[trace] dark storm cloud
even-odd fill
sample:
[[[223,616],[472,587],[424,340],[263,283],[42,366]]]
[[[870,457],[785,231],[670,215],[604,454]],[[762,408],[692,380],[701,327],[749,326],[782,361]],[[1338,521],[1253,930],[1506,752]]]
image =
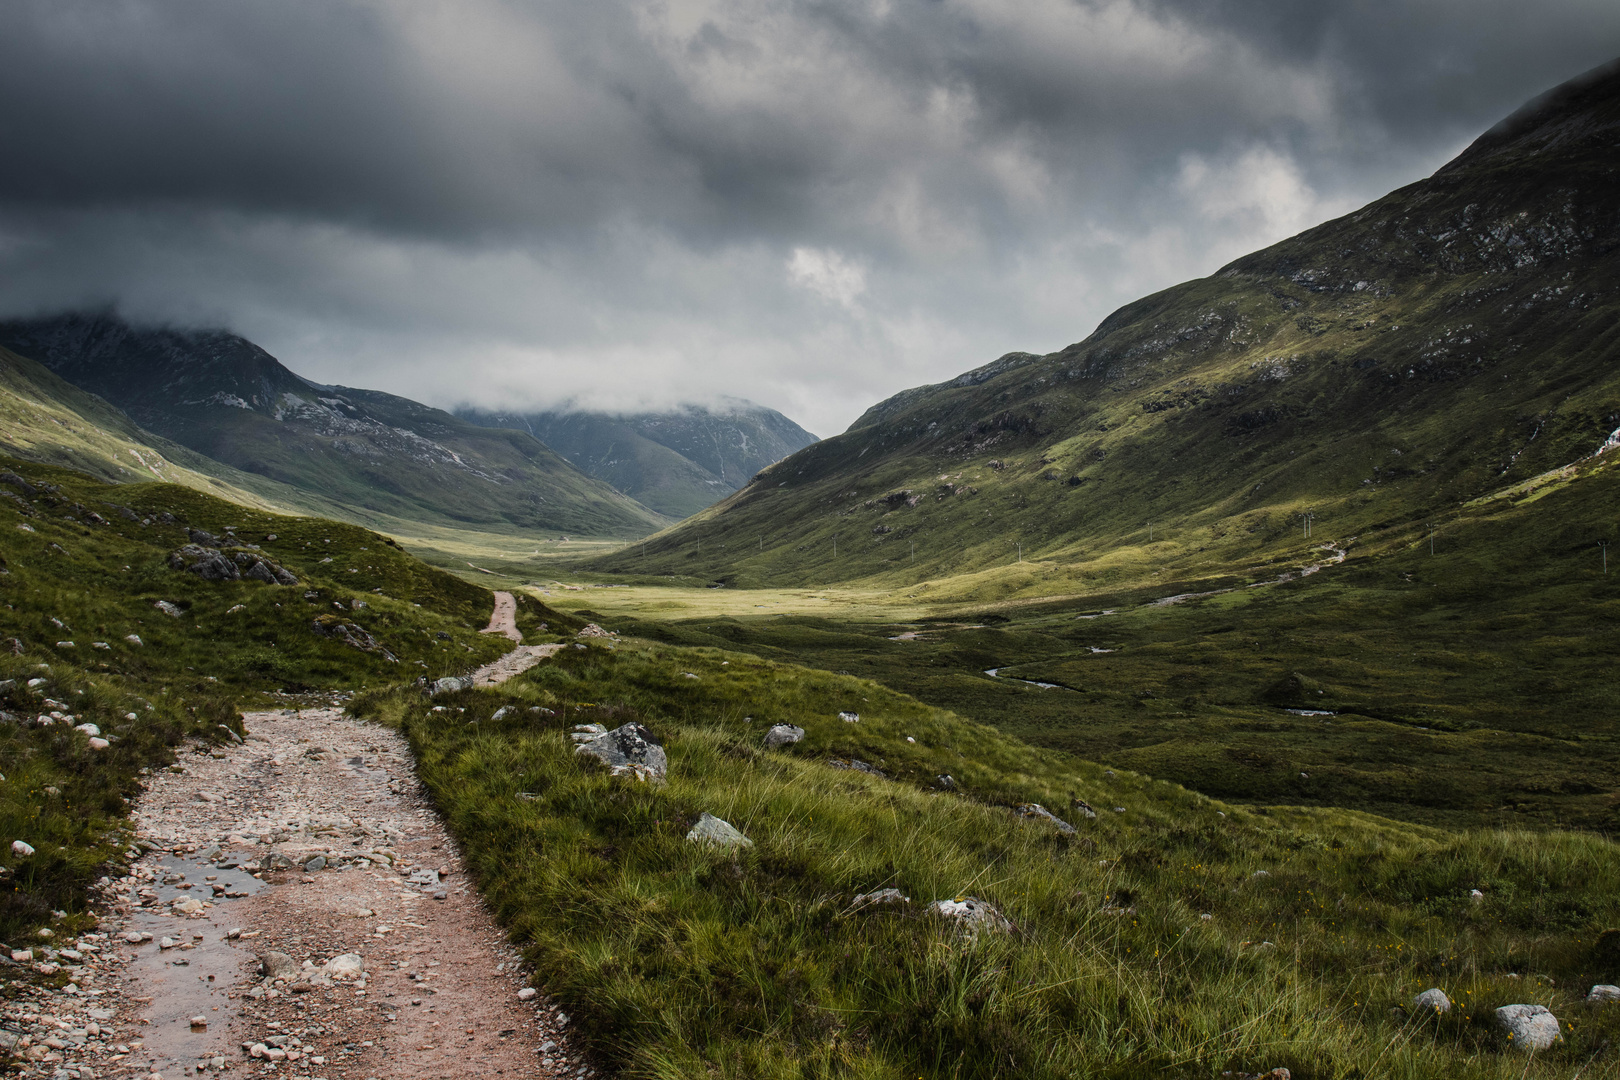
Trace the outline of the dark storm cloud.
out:
[[[911,0],[382,3],[299,0],[252,4],[158,0],[15,0],[0,11],[0,313],[109,301],[138,316],[231,324],[314,377],[379,386],[445,403],[473,396],[636,404],[740,392],[785,409],[818,431],[836,429],[878,395],[979,364],[1010,348],[1053,348],[1084,335],[1112,307],[1363,202],[1427,171],[1525,98],[1620,52],[1620,6],[1577,0],[1528,5],[1492,0],[1308,3],[1273,0]]]

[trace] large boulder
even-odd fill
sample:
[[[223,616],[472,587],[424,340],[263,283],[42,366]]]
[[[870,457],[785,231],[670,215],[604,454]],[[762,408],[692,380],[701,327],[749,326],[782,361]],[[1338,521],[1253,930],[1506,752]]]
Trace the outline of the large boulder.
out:
[[[1620,986],[1605,984],[1599,984],[1592,986],[1586,998],[1587,1002],[1591,1004],[1604,1004],[1620,1001]]]
[[[806,736],[803,728],[788,724],[775,724],[767,731],[764,738],[764,745],[768,750],[794,744],[799,742]]]
[[[1527,1052],[1545,1050],[1562,1039],[1559,1021],[1553,1013],[1542,1005],[1512,1004],[1495,1009],[1497,1024],[1506,1030],[1509,1038],[1514,1046]]]
[[[650,731],[639,723],[631,722],[576,744],[575,752],[595,759],[606,765],[613,776],[629,776],[642,781],[661,781],[666,778],[668,766],[666,752]]]
[[[473,688],[474,680],[470,677],[463,677],[447,676],[434,681],[431,686],[431,695],[436,696],[442,694],[457,692]]]
[[[731,824],[704,811],[698,821],[687,835],[686,839],[691,842],[726,848],[743,847],[750,847],[754,844]]]

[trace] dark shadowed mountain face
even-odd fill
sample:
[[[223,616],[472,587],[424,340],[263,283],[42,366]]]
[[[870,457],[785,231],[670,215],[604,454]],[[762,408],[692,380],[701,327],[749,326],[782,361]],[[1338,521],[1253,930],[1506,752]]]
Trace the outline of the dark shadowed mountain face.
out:
[[[738,400],[714,410],[694,406],[670,412],[623,415],[560,411],[514,414],[464,410],[457,414],[472,423],[527,431],[581,469],[667,516],[684,517],[697,512],[745,485],[757,471],[816,441],[816,437],[777,411]]]
[[[413,401],[379,392],[317,385],[301,378],[253,343],[228,332],[137,328],[106,314],[73,314],[0,324],[0,345],[42,364],[63,379],[118,406],[144,428],[216,460],[343,504],[436,525],[627,537],[642,534],[661,523],[659,516],[573,467],[525,433],[481,427]]]
[[[1113,313],[1087,339],[1048,356],[1014,353],[951,381],[902,393],[869,409],[850,429],[779,462],[727,501],[640,549],[597,560],[602,569],[698,573],[741,583],[847,580],[888,572],[926,578],[1034,559],[1056,576],[1049,589],[1080,588],[1118,572],[1109,559],[1152,567],[1164,579],[1223,573],[1274,557],[1313,521],[1313,537],[1345,538],[1400,522],[1432,522],[1471,501],[1613,447],[1620,424],[1620,66],[1611,65],[1557,89],[1499,124],[1445,168],[1366,207]]]

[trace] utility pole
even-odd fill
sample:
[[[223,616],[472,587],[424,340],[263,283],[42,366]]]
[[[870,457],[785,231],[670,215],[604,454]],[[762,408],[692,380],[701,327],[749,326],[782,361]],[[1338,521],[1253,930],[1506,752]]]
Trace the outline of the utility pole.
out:
[[[1597,542],[1602,550],[1603,568],[1603,572],[1606,576],[1607,571],[1606,560],[1607,545],[1609,545],[1609,541],[1606,540]]]
[[[1313,511],[1307,511],[1302,514],[1302,518],[1305,538],[1310,538],[1312,534],[1313,521],[1315,516]]]
[[[1011,540],[1007,542],[1015,543],[1017,550],[1017,561],[1021,564],[1021,541]]]

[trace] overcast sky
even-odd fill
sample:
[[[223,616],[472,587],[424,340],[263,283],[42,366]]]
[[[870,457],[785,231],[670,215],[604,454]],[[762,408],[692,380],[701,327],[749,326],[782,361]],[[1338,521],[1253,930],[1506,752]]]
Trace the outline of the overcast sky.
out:
[[[841,430],[872,402],[908,386],[942,380],[1012,350],[1049,351],[1081,338],[1120,303],[1191,277],[1428,174],[1525,99],[1620,53],[1620,4],[1610,0],[664,0],[413,0],[6,0],[0,14],[0,316],[112,303],[133,318],[231,327],[310,378],[401,393],[438,405],[648,407],[736,394],[779,409],[822,436]]]

